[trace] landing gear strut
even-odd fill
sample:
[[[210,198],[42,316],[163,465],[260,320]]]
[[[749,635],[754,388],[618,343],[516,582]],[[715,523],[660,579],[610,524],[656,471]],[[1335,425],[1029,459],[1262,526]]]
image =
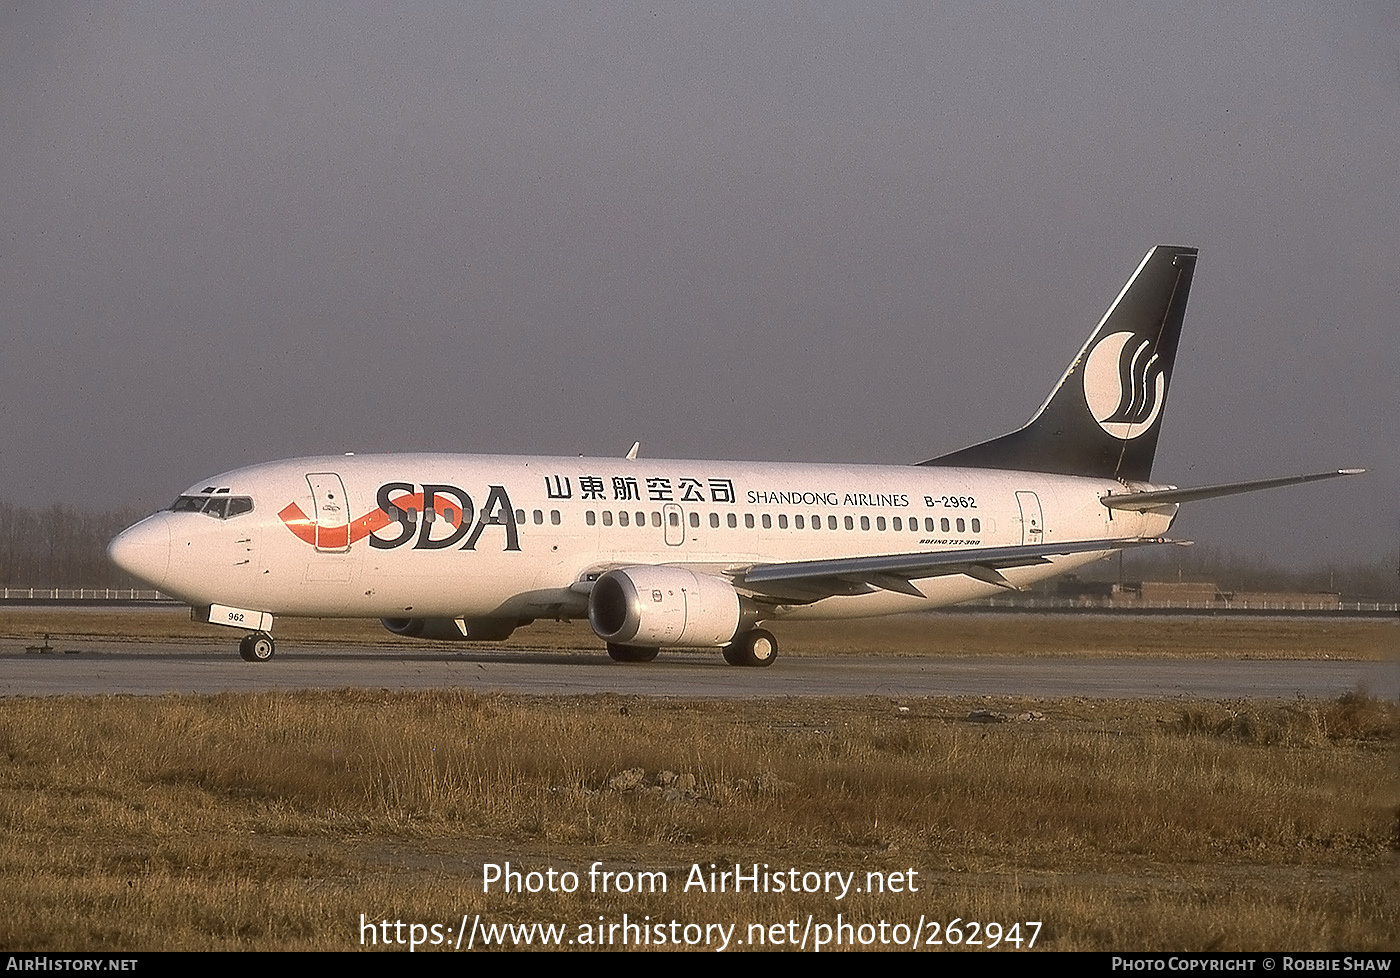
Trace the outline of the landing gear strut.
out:
[[[763,629],[753,629],[736,637],[734,641],[721,651],[727,664],[739,666],[764,667],[771,665],[778,655],[778,645],[775,637],[769,632]]]
[[[245,661],[254,662],[264,662],[270,660],[275,652],[275,644],[271,636],[263,632],[257,632],[245,636],[240,642],[239,649],[240,655]]]

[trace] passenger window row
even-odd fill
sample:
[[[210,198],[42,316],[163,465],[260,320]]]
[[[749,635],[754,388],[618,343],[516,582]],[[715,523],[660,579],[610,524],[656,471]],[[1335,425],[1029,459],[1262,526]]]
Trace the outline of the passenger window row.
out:
[[[809,519],[805,514],[792,515],[784,514],[745,514],[712,512],[708,514],[708,526],[715,530],[725,526],[732,529],[739,528],[741,519],[744,528],[753,529],[760,525],[765,530],[774,528],[775,521],[778,529],[804,529],[821,530],[824,524],[827,530],[856,530],[857,518],[849,515],[842,518],[832,515],[812,514]],[[883,532],[904,532],[906,522],[908,532],[951,532],[980,534],[982,530],[980,518],[923,518],[921,529],[919,517],[878,517],[860,516],[858,520],[860,530]],[[584,521],[590,526],[597,525],[600,519],[603,526],[643,526],[662,527],[662,514],[654,511],[649,515],[639,510],[633,515],[626,511],[617,512],[587,510]],[[690,528],[701,528],[702,522],[701,513],[692,511],[687,515]],[[679,514],[671,513],[670,521],[671,526],[680,526]]]
[[[852,516],[789,514],[718,513],[710,512],[707,521],[710,528],[739,528],[740,522],[747,529],[803,529],[835,531],[839,529],[884,532],[932,532],[982,533],[981,519],[923,517],[922,524],[919,517]],[[584,513],[586,525],[661,528],[664,516],[658,511],[588,511]],[[517,525],[545,525],[545,511],[537,509],[528,513],[517,509],[514,514]],[[441,512],[425,511],[422,517],[430,523],[439,519],[456,524],[461,512],[453,507],[445,507]],[[391,513],[397,519],[413,523],[418,522],[418,512],[413,506]],[[194,506],[192,497],[182,497],[173,508],[184,509],[201,508],[212,516],[218,507]],[[562,513],[557,509],[548,511],[548,523],[554,526],[562,525]],[[692,510],[688,515],[689,527],[697,529],[702,526],[701,514]],[[245,511],[242,498],[234,497],[229,516]],[[681,526],[679,513],[669,513],[669,524],[675,527]],[[245,503],[251,509],[251,499]]]

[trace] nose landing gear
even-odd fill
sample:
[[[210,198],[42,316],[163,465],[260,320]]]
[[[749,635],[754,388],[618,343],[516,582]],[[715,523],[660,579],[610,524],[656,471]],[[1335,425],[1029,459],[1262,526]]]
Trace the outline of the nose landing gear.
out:
[[[240,641],[239,650],[241,658],[249,662],[264,662],[270,660],[275,652],[275,644],[272,637],[264,632],[256,632],[246,636]]]

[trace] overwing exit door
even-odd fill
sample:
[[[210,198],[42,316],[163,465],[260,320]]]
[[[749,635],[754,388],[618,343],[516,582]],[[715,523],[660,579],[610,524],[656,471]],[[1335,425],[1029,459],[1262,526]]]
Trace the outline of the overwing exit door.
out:
[[[1022,544],[1027,545],[1041,544],[1044,540],[1043,516],[1040,502],[1036,493],[1029,491],[1019,491],[1015,494],[1020,511],[1022,523]]]
[[[668,503],[662,506],[662,514],[664,525],[664,539],[667,546],[679,546],[683,544],[685,539],[684,514],[680,506],[673,503]]]

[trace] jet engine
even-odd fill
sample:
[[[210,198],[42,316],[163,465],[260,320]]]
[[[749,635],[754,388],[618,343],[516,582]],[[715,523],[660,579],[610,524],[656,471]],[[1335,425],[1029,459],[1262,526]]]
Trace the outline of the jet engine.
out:
[[[589,597],[588,613],[590,623],[597,636],[612,645],[716,647],[728,644],[738,631],[741,614],[739,595],[726,580],[681,568],[662,566],[632,566],[609,571],[595,581]]]
[[[456,619],[444,618],[384,618],[380,621],[388,631],[400,636],[438,641],[500,641],[508,638],[520,622],[515,619],[483,618]]]

